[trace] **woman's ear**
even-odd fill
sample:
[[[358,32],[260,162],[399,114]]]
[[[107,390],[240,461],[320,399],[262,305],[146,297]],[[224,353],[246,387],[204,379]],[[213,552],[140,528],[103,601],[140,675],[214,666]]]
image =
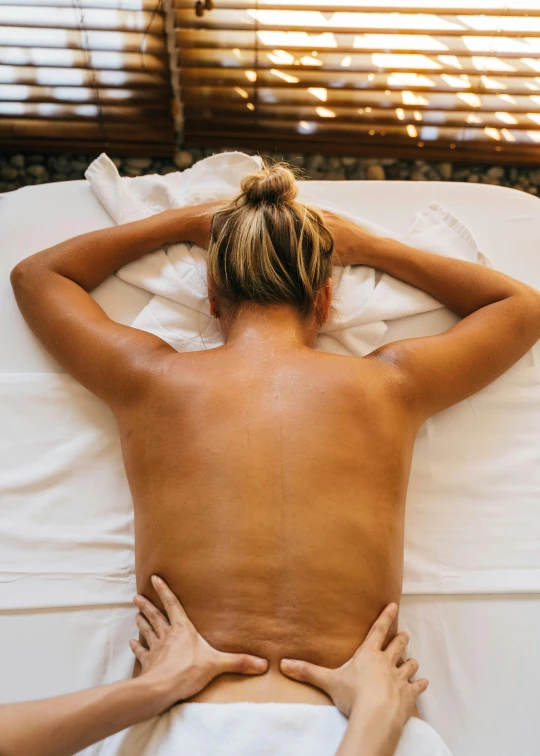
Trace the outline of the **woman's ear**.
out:
[[[333,284],[332,279],[330,276],[326,281],[324,285],[323,292],[323,323],[326,323],[328,319],[333,293]]]
[[[329,277],[317,291],[315,306],[316,319],[319,326],[324,325],[327,321],[329,316],[329,312],[332,300],[332,279]]]
[[[217,302],[213,292],[212,286],[208,283],[208,294],[210,313],[213,318],[220,316],[217,309]]]

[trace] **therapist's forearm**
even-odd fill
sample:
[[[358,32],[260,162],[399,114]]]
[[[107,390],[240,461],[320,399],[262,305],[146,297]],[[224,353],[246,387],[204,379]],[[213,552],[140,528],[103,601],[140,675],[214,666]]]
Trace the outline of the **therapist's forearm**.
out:
[[[74,281],[89,292],[120,268],[150,252],[154,251],[166,244],[181,241],[190,241],[197,242],[197,230],[193,223],[193,208],[182,208],[162,212],[141,220],[80,235],[25,258],[19,265],[24,266],[31,265],[42,266]]]
[[[346,733],[335,756],[394,756],[400,737],[402,728],[397,727],[394,720],[386,711],[382,711],[379,716],[365,716],[361,710],[353,711],[349,718]]]
[[[42,700],[0,706],[0,756],[69,756],[121,730],[162,713],[174,702],[170,700],[170,695],[143,676],[137,678],[79,692]]]

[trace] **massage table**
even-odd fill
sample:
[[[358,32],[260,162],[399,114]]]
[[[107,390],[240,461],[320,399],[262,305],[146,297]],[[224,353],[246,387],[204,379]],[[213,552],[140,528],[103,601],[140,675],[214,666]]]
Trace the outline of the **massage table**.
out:
[[[538,725],[540,664],[540,595],[533,592],[499,592],[404,595],[399,621],[412,635],[411,652],[420,660],[420,672],[432,682],[421,700],[421,713],[439,732],[456,756],[538,756],[540,752],[540,729]],[[113,605],[41,606],[39,601],[14,609],[4,609],[3,590],[10,580],[0,567],[0,644],[1,651],[0,702],[27,700],[73,691],[131,676],[131,661],[126,661],[125,644],[135,633],[135,609],[129,604]],[[351,211],[362,208],[362,215],[398,233],[405,229],[416,211],[435,199],[465,223],[493,262],[495,268],[540,289],[540,200],[530,195],[503,187],[440,182],[313,181],[303,184],[299,198],[322,204],[331,196],[332,205]],[[26,187],[0,196],[0,222],[2,245],[0,260],[0,373],[59,373],[62,368],[46,353],[25,324],[14,300],[8,273],[20,259],[74,235],[113,225],[85,180],[60,183]],[[112,276],[92,294],[111,318],[130,325],[152,295]],[[385,341],[443,331],[457,321],[448,311],[440,310],[391,322]],[[10,515],[0,509],[0,523]]]

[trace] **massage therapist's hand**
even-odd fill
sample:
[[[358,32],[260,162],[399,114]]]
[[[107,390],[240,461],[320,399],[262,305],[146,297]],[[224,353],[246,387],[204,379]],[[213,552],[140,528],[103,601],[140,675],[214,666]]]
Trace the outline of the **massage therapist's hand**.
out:
[[[281,663],[281,671],[292,679],[317,686],[329,695],[338,709],[349,718],[349,728],[342,744],[343,749],[349,739],[356,747],[362,745],[362,754],[393,754],[404,726],[413,713],[418,696],[426,690],[428,683],[427,679],[411,680],[418,670],[418,664],[415,659],[402,660],[402,655],[409,641],[406,633],[398,633],[383,651],[383,646],[389,630],[397,614],[397,606],[391,603],[383,611],[372,627],[361,646],[345,664],[335,669],[324,668],[304,661],[283,659]],[[350,751],[340,749],[338,753],[344,755]],[[386,732],[386,741],[380,734]]]
[[[152,583],[166,611],[166,616],[147,599],[139,595],[134,598],[134,602],[140,611],[135,620],[148,649],[135,639],[130,641],[131,648],[142,667],[142,676],[146,676],[163,692],[167,708],[179,701],[187,699],[201,691],[217,676],[223,673],[233,673],[249,675],[257,675],[266,672],[269,663],[264,659],[251,655],[220,652],[211,646],[196,630],[177,598],[162,579],[152,575]]]

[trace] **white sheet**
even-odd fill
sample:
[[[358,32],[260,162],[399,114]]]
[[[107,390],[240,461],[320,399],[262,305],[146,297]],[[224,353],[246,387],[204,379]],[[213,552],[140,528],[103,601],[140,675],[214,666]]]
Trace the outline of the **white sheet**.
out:
[[[66,374],[33,373],[0,375],[0,404],[5,421],[0,431],[0,490],[2,494],[0,542],[0,609],[127,602],[135,591],[131,499],[124,473],[116,424],[107,408]],[[403,593],[527,592],[540,589],[539,522],[535,509],[540,497],[540,361],[534,349],[500,379],[465,402],[429,419],[418,433],[408,490]],[[133,322],[137,327],[154,332],[182,351],[222,343],[205,301],[204,252],[177,243],[167,249],[151,253],[117,271],[118,276],[155,294]],[[258,169],[258,161],[238,152],[206,159],[184,174],[121,180],[110,158],[102,154],[87,170],[93,188],[114,216],[127,220],[184,203],[236,194],[243,175]],[[335,271],[338,305],[318,344],[318,349],[362,356],[382,343],[389,319],[441,309],[441,305],[426,294],[385,274],[376,281],[375,270],[363,266]],[[409,242],[468,260],[483,259],[469,230],[436,202],[418,213],[403,237]],[[513,499],[511,529],[505,517],[508,496]],[[520,539],[521,549],[513,548],[513,539]]]
[[[536,756],[540,750],[536,713],[537,693],[536,680],[540,662],[536,639],[540,618],[540,603],[536,595],[495,596],[404,596],[401,613],[402,623],[413,631],[412,651],[422,660],[422,673],[431,678],[431,685],[422,702],[421,710],[446,740],[457,756],[476,756],[480,754]],[[91,607],[69,610],[0,612],[0,633],[4,646],[1,700],[17,700],[63,692],[129,675],[131,659],[125,643],[134,632],[133,608]],[[537,199],[514,191],[488,186],[412,182],[332,182],[332,198],[350,211],[361,205],[363,214],[401,233],[414,211],[430,200],[437,199],[470,226],[482,247],[488,249],[496,267],[540,288],[540,204]],[[0,196],[0,211],[4,245],[1,257],[0,321],[3,349],[0,355],[0,369],[22,372],[36,370],[59,372],[58,366],[44,354],[26,328],[17,319],[7,275],[17,260],[73,234],[111,224],[83,181],[30,188]],[[129,324],[149,298],[146,294],[112,278],[94,294],[112,317]],[[440,331],[450,324],[443,312],[391,324],[385,340]],[[324,199],[327,183],[313,182],[303,188],[313,202]],[[63,209],[64,216],[58,220],[57,208]],[[29,211],[34,223],[28,223]]]
[[[68,375],[61,373],[10,373],[0,375],[0,583],[0,608],[6,610],[128,602],[136,591],[134,572],[133,506],[123,464],[116,422],[112,413],[105,405]]]

